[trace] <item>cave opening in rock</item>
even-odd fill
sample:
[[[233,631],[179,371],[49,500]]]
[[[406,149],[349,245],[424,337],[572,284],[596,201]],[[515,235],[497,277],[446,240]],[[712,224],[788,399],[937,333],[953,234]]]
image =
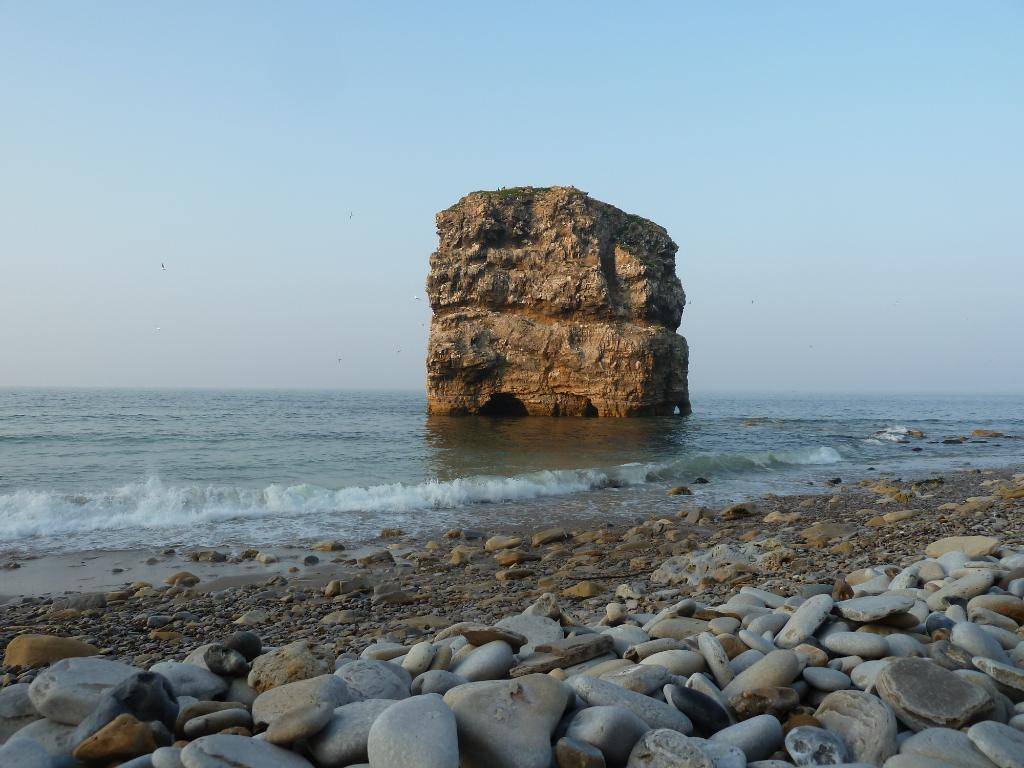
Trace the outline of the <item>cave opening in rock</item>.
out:
[[[581,414],[585,417],[598,417],[598,410],[588,398]]]
[[[524,416],[528,414],[526,407],[523,402],[513,395],[506,393],[497,393],[490,396],[487,402],[480,408],[479,413],[483,415],[507,417],[510,416]]]

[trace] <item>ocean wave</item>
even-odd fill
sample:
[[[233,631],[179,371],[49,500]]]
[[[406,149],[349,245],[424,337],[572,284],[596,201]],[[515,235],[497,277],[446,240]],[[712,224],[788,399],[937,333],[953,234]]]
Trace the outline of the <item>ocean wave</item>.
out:
[[[881,430],[875,432],[871,437],[866,440],[875,444],[886,442],[899,443],[905,443],[909,442],[910,430],[906,427],[901,425],[887,426]]]
[[[547,470],[511,476],[479,476],[409,484],[402,483],[332,489],[310,484],[272,484],[262,488],[166,484],[156,476],[99,493],[77,494],[25,489],[0,495],[0,541],[11,542],[35,536],[54,536],[112,530],[186,528],[193,525],[238,519],[254,519],[285,515],[292,517],[329,513],[405,513],[435,509],[451,509],[475,504],[521,501],[652,482],[691,480],[696,475],[735,474],[809,465],[829,465],[844,460],[835,448],[819,446],[787,451],[697,454],[662,463],[631,463],[608,469]]]

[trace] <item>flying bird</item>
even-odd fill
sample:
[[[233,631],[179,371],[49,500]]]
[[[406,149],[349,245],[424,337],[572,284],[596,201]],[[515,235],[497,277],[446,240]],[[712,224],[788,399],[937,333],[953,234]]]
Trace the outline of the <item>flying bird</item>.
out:
[[[419,301],[422,299],[417,295],[415,295],[412,297],[414,301]]]
[[[161,331],[161,327],[159,326],[155,326],[155,328],[154,328],[156,332],[160,332]]]
[[[166,271],[166,268],[163,262],[161,262],[161,267],[162,271]]]
[[[354,214],[352,213],[354,212],[350,211],[349,217],[350,221],[352,219]]]

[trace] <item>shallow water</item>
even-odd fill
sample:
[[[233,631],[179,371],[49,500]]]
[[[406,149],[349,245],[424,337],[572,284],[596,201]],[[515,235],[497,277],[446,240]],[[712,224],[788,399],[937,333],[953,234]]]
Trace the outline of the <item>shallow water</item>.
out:
[[[851,480],[881,471],[916,472],[971,466],[999,466],[1024,462],[1024,441],[999,439],[945,446],[940,439],[981,428],[1024,435],[1024,396],[844,396],[695,394],[693,416],[618,420],[570,418],[554,419],[427,418],[423,394],[405,392],[0,389],[0,549],[44,552],[161,546],[170,544],[255,546],[318,537],[363,538],[393,525],[411,532],[453,525],[556,521],[561,517],[601,517],[675,512],[683,500],[664,497],[667,486],[689,483],[701,503],[713,504],[751,495],[805,491],[836,475]],[[924,430],[924,440],[905,438],[906,428]],[[692,484],[699,475],[712,481],[705,485]]]

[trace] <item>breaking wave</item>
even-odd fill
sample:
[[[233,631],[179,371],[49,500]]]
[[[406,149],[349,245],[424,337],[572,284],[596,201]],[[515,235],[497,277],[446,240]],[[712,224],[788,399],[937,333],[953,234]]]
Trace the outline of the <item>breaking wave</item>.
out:
[[[112,530],[187,528],[194,525],[220,521],[285,516],[289,518],[327,513],[404,513],[435,509],[452,509],[474,504],[519,501],[655,482],[692,479],[697,475],[724,475],[773,470],[806,465],[829,465],[844,460],[836,449],[822,446],[788,451],[744,453],[701,453],[663,463],[627,464],[608,469],[545,470],[508,477],[479,476],[409,484],[402,483],[334,489],[308,484],[289,485],[271,484],[261,489],[228,486],[172,485],[153,477],[98,493],[80,495],[38,490],[20,490],[0,495],[0,541],[12,542],[35,536],[54,536]]]

